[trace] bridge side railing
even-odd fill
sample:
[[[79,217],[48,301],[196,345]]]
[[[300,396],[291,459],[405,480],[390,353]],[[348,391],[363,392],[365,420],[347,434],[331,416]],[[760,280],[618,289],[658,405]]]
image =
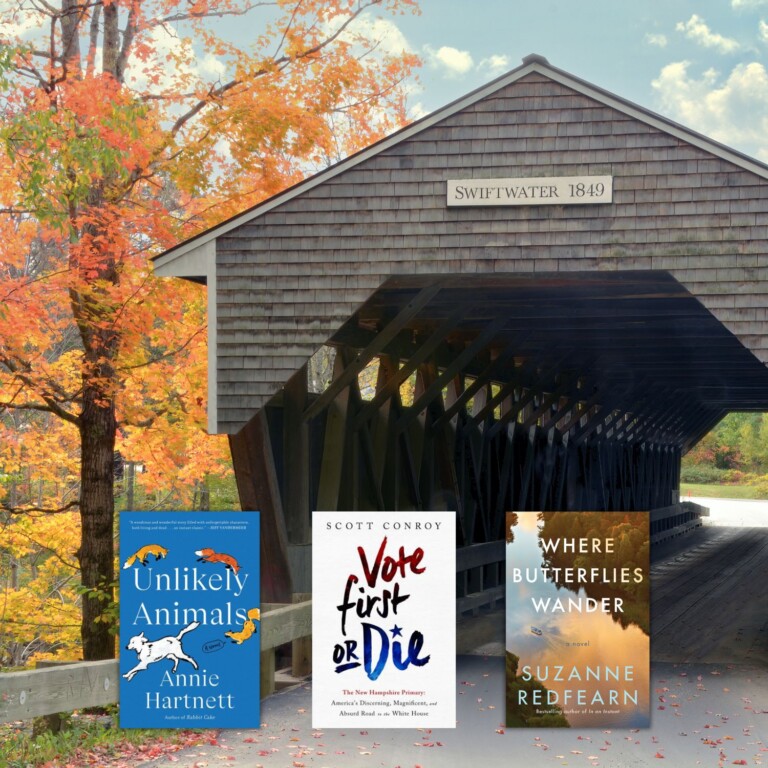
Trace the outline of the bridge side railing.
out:
[[[59,663],[51,667],[19,672],[0,673],[0,723],[17,721],[90,707],[112,704],[118,702],[119,672],[117,659],[92,662]],[[264,605],[261,623],[261,688],[263,696],[274,690],[275,663],[274,654],[276,648],[289,642],[299,642],[311,635],[311,601],[304,600],[293,605]]]
[[[694,529],[703,525],[702,517],[709,517],[709,509],[705,507],[689,501],[684,501],[667,507],[651,510],[651,544],[655,544],[689,532]]]
[[[505,590],[505,541],[499,540],[491,542],[471,545],[458,549],[456,555],[457,587],[457,616],[470,615],[475,616],[484,608],[493,609],[504,600]]]

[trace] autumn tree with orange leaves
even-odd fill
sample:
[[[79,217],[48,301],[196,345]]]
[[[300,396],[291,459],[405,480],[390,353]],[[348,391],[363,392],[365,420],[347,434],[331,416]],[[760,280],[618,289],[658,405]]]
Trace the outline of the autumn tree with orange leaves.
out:
[[[376,16],[415,10],[412,0],[20,0],[4,3],[0,16],[0,413],[0,502],[7,515],[3,539],[22,532],[33,546],[51,551],[41,563],[58,562],[57,579],[71,583],[78,572],[82,586],[81,647],[85,660],[112,658],[115,644],[104,611],[111,601],[114,576],[114,452],[120,443],[136,453],[152,450],[151,472],[174,471],[164,452],[199,450],[201,465],[219,460],[220,443],[201,435],[189,441],[190,426],[204,423],[204,305],[201,287],[152,279],[147,257],[295,182],[308,173],[372,141],[404,121],[404,84],[416,62],[412,54],[390,50],[378,36],[383,24]],[[46,540],[69,513],[79,516],[80,534],[75,552]],[[247,49],[226,41],[224,32],[231,21],[255,30]],[[34,488],[18,493],[31,462],[36,468]],[[62,591],[53,583],[54,603]]]

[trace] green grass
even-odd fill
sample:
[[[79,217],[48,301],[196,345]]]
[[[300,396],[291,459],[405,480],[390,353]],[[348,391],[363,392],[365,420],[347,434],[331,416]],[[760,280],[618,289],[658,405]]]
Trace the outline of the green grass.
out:
[[[66,718],[66,728],[57,734],[46,732],[33,738],[31,730],[31,723],[0,725],[0,765],[10,768],[30,768],[55,761],[52,765],[80,764],[79,759],[82,755],[98,756],[103,765],[123,759],[122,765],[136,764],[168,750],[179,749],[171,745],[178,743],[185,745],[191,741],[202,738],[198,732],[152,729],[122,729],[117,727],[117,715],[115,710],[110,723],[109,717],[73,716]]]
[[[685,500],[689,495],[713,498],[748,499],[763,499],[767,498],[765,490],[755,486],[743,485],[696,484],[681,483],[681,500]]]

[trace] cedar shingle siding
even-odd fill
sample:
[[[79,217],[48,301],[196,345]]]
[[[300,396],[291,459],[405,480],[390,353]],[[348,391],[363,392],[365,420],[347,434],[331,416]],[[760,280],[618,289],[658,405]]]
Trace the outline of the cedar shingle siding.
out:
[[[694,295],[763,362],[768,361],[768,279],[768,182],[760,175],[678,137],[547,76],[545,66],[530,73],[349,168],[219,236],[216,243],[218,422],[220,432],[236,432],[390,275],[470,273],[551,273],[599,270],[667,270]],[[446,179],[606,175],[614,176],[613,203],[601,205],[447,208]]]

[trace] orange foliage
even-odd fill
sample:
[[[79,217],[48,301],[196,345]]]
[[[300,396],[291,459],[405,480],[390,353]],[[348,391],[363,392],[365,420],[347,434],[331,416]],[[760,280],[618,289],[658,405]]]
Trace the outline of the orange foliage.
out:
[[[114,653],[104,620],[114,581],[112,452],[144,465],[146,489],[166,493],[171,505],[189,504],[194,486],[209,474],[229,472],[226,441],[203,434],[206,393],[205,288],[153,278],[147,257],[254,203],[383,135],[404,121],[404,82],[417,62],[411,53],[387,50],[375,37],[374,14],[415,11],[413,0],[278,0],[272,9],[250,0],[113,0],[83,4],[52,0],[21,12],[7,5],[0,12],[0,220],[0,516],[0,663],[9,636],[16,644],[35,640],[42,651],[54,645],[42,627],[43,617],[57,615],[56,626],[72,625],[77,579],[82,579],[82,633],[85,658],[100,658]],[[265,11],[260,33],[246,52],[216,34],[212,18],[250,16]],[[31,624],[13,624],[23,612]]]

